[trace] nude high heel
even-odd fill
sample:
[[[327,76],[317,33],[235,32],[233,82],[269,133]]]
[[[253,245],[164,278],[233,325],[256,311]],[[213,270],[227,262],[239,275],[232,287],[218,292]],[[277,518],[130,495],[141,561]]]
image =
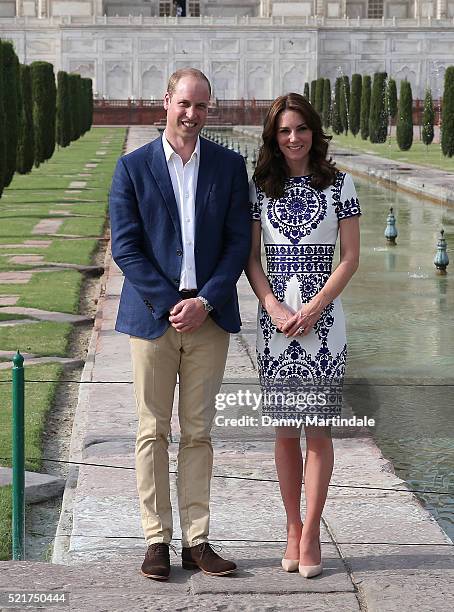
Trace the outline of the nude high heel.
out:
[[[323,569],[322,564],[321,562],[317,565],[312,565],[306,566],[299,564],[298,565],[299,574],[305,578],[309,578],[314,577],[321,574]],[[320,558],[321,556],[320,540],[319,542]]]
[[[298,570],[299,564],[299,560],[294,560],[290,559],[282,558],[281,563],[283,569],[287,572],[294,572]]]
[[[299,564],[299,559],[294,560],[292,559],[282,558],[281,563],[283,569],[287,572],[294,572],[298,570]]]

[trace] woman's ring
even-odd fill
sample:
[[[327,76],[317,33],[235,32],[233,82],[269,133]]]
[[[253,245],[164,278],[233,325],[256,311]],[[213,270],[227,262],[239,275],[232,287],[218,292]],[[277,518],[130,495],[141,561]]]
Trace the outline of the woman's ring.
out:
[[[299,327],[297,331],[299,335],[302,335],[304,333],[304,329],[303,327]]]

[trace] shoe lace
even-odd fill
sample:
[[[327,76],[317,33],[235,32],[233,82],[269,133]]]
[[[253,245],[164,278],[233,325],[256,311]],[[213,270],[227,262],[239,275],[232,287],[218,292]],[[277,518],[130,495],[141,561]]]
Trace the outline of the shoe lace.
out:
[[[222,551],[222,547],[223,546],[210,544],[209,542],[204,542],[201,547],[201,559],[206,552],[207,554],[211,556],[216,558],[219,557],[219,556],[216,551]]]

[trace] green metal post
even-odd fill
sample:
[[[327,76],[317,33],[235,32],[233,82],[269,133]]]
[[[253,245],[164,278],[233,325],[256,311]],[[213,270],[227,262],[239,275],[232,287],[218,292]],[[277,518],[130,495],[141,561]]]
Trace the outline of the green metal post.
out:
[[[12,415],[12,468],[13,472],[12,485],[12,538],[13,560],[24,560],[25,526],[25,497],[24,493],[25,485],[25,463],[24,440],[24,359],[18,350],[13,359],[12,380],[13,384],[12,395],[13,408]]]

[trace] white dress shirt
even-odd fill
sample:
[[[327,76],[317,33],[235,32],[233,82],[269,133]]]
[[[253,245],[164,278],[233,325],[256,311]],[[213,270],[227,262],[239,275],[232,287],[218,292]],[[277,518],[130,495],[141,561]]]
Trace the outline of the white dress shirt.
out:
[[[199,167],[200,151],[200,140],[198,136],[195,148],[188,162],[184,166],[182,159],[173,149],[167,140],[164,132],[162,138],[162,142],[176,201],[179,215],[183,248],[182,264],[179,289],[196,289],[197,285],[194,252],[195,220],[195,202]]]

